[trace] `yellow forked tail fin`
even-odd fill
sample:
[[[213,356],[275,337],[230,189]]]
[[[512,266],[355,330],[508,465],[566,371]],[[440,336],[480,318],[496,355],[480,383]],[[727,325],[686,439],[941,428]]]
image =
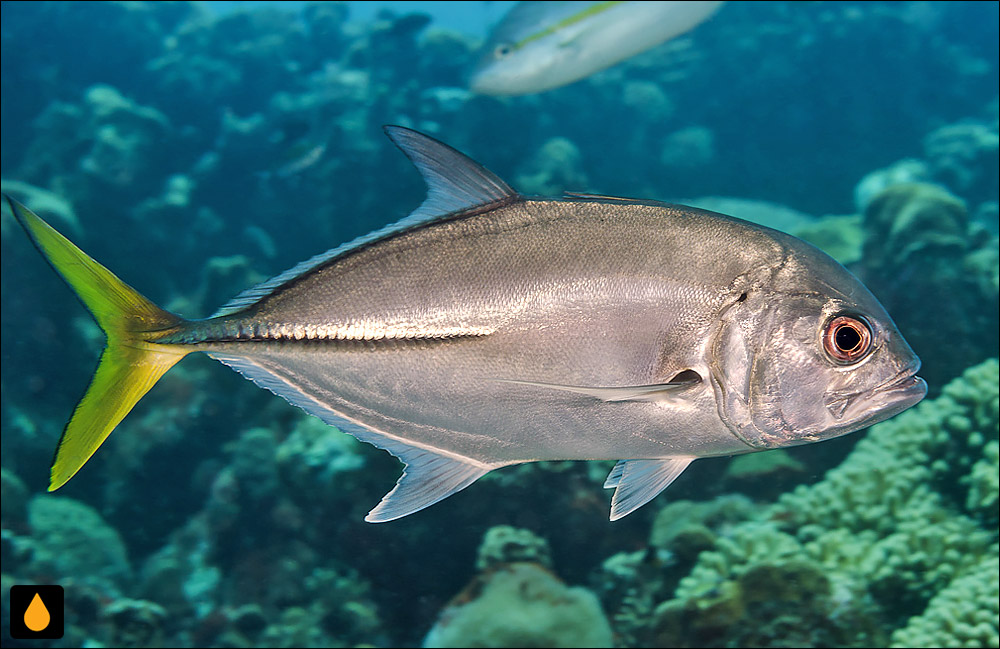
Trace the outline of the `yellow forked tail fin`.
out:
[[[90,257],[34,213],[8,196],[13,214],[46,259],[70,286],[95,318],[107,337],[106,345],[91,383],[75,410],[61,437],[52,463],[49,492],[60,488],[86,463],[117,425],[161,376],[190,351],[182,346],[159,344],[149,341],[150,335],[176,328],[184,324],[185,320],[159,308]]]

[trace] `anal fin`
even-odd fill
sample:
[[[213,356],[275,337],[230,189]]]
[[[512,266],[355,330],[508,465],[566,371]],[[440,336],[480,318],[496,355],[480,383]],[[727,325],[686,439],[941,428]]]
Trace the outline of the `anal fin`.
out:
[[[617,520],[634,511],[651,500],[673,482],[695,458],[686,457],[650,459],[620,460],[612,470],[604,484],[604,488],[615,488],[611,509],[610,520]]]
[[[463,489],[491,470],[492,467],[475,464],[418,448],[410,448],[401,459],[407,464],[396,485],[364,519],[369,523],[385,522],[397,519],[425,508]]]

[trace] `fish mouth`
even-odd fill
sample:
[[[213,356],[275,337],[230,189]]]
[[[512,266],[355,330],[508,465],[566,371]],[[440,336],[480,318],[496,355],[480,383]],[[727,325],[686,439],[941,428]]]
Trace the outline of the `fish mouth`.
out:
[[[907,407],[913,405],[925,396],[927,391],[927,385],[925,381],[916,375],[921,365],[920,359],[915,359],[894,376],[878,386],[873,391],[873,395],[890,396],[907,401],[916,397]]]
[[[871,414],[863,418],[855,424],[856,428],[867,427],[890,418],[903,411],[915,405],[924,398],[928,389],[927,382],[916,374],[920,366],[920,361],[916,361],[888,380],[875,388],[863,398],[857,400],[856,405],[857,410],[874,410]]]
[[[877,392],[883,396],[888,395],[904,400],[915,399],[912,403],[907,406],[915,404],[925,396],[928,388],[926,381],[920,377],[914,372],[903,377],[885,386],[880,388]]]
[[[920,359],[916,359],[901,370],[882,383],[869,390],[847,394],[842,393],[833,395],[826,402],[827,412],[839,423],[827,431],[836,435],[867,427],[887,419],[911,407],[923,399],[928,389],[925,381],[916,374],[920,366]]]

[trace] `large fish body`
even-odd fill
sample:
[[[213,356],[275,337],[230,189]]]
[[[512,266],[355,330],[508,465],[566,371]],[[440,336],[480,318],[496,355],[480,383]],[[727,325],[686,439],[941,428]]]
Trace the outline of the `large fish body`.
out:
[[[316,257],[238,297],[211,319],[190,322],[156,308],[18,204],[12,203],[16,215],[51,262],[78,291],[108,333],[109,342],[93,384],[66,429],[52,469],[52,489],[68,481],[158,377],[188,352],[203,351],[310,413],[399,457],[407,466],[398,484],[366,518],[374,522],[394,519],[430,505],[500,466],[542,460],[620,460],[605,485],[616,488],[611,518],[622,517],[659,493],[695,458],[736,454],[816,441],[854,431],[895,414],[922,399],[927,387],[915,374],[920,364],[876,299],[836,261],[801,240],[761,226],[706,211],[654,202],[584,195],[552,199],[523,198],[496,176],[452,148],[409,129],[387,126],[387,132],[416,165],[430,187],[427,200],[403,222]],[[81,280],[75,268],[93,266]]]
[[[479,93],[495,95],[516,95],[541,92],[574,82],[642,52],[692,29],[715,13],[722,2],[694,1],[651,2],[520,2],[504,17],[487,39],[470,82],[471,89]]]

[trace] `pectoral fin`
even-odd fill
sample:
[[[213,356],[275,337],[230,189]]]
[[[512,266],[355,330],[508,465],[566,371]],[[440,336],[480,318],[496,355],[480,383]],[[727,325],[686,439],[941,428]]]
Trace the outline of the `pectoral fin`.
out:
[[[407,515],[425,508],[467,487],[491,469],[480,464],[475,464],[432,452],[414,448],[408,450],[404,459],[406,466],[396,485],[364,519],[368,522],[387,522]]]
[[[529,381],[506,379],[496,379],[502,382],[570,392],[588,396],[608,402],[633,401],[657,401],[681,389],[701,382],[693,372],[694,377],[658,384],[631,386],[604,387],[590,386],[578,386]]]
[[[673,482],[695,458],[681,457],[674,458],[639,460],[620,460],[612,470],[604,484],[604,488],[615,488],[611,508],[610,521],[618,520],[650,501]]]

